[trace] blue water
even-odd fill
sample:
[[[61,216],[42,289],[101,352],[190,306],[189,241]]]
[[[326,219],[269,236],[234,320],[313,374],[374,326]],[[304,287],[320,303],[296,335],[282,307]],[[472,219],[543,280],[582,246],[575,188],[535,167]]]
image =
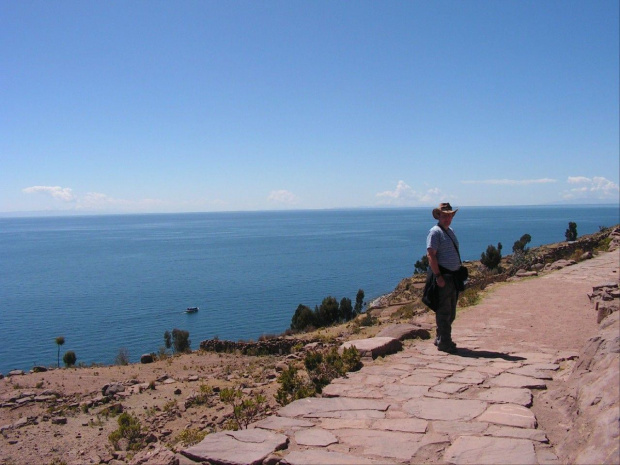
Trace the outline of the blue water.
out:
[[[313,308],[327,295],[354,300],[358,289],[364,289],[367,301],[393,290],[400,280],[412,274],[415,262],[425,253],[425,236],[434,222],[428,209],[403,209],[101,216],[0,219],[0,372],[31,368],[34,364],[55,365],[57,358],[56,336],[66,337],[60,352],[75,350],[79,362],[112,364],[121,347],[128,350],[131,361],[137,361],[142,353],[157,352],[163,344],[163,332],[177,328],[189,331],[194,350],[204,338],[255,339],[263,334],[280,333],[289,327],[292,315],[300,302]],[[620,222],[618,207],[540,207],[466,208],[460,209],[452,225],[459,237],[463,259],[478,259],[489,244],[503,243],[505,254],[511,252],[512,244],[526,232],[532,236],[531,246],[562,241],[569,221],[577,222],[579,235],[597,232],[600,226],[611,226]],[[201,307],[197,314],[182,313],[189,306]]]

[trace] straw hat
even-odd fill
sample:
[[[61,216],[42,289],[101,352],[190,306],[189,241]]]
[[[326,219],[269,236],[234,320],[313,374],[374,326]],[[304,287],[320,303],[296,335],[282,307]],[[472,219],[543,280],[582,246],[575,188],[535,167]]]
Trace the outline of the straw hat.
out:
[[[440,203],[439,207],[433,209],[432,213],[434,218],[438,220],[440,216],[441,211],[442,212],[454,215],[458,210],[458,208],[454,210],[452,210],[450,203]]]

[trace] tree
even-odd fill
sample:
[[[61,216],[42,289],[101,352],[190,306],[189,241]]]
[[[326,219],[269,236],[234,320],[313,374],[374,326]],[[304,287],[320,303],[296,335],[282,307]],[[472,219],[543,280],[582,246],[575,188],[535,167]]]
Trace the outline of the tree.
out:
[[[164,334],[164,338],[165,344],[166,349],[170,349],[172,346],[172,338],[170,332],[166,330]]]
[[[68,351],[64,354],[63,359],[63,361],[66,367],[71,367],[75,365],[77,359],[76,355],[74,351]]]
[[[574,241],[576,240],[578,235],[577,232],[577,224],[574,222],[569,222],[569,226],[567,230],[565,232],[565,237],[567,241]]]
[[[356,296],[356,302],[354,308],[355,315],[356,314],[360,314],[362,311],[364,298],[365,296],[363,289],[359,289]]]
[[[337,299],[331,296],[327,296],[329,297],[324,298],[320,306],[319,305],[316,321],[317,319],[317,326],[321,327],[328,326],[338,321],[339,316],[338,303]]]
[[[189,339],[189,332],[184,330],[174,328],[172,332],[172,344],[175,353],[181,353],[190,351],[191,342]]]
[[[483,265],[489,269],[493,269],[497,268],[501,261],[502,255],[501,257],[502,244],[498,242],[497,248],[492,245],[488,245],[486,252],[481,253],[481,258],[480,260]]]
[[[346,322],[353,318],[353,308],[352,303],[350,299],[345,297],[341,299],[339,307],[339,319]]]
[[[129,352],[127,348],[121,347],[123,348],[120,348],[118,353],[115,359],[115,364],[118,365],[124,366],[129,365],[130,361],[130,359]]]
[[[514,254],[515,253],[524,253],[528,251],[525,246],[530,242],[531,242],[531,236],[528,234],[524,234],[519,240],[515,242],[512,249]]]
[[[59,369],[59,362],[60,358],[59,353],[60,355],[60,348],[65,342],[65,338],[62,336],[60,336],[55,339],[55,343],[56,343],[58,347],[57,362],[57,366]]]
[[[429,262],[428,257],[426,254],[422,256],[420,260],[416,261],[414,267],[414,273],[425,273],[427,272],[429,267]]]
[[[311,326],[316,326],[315,317],[314,312],[308,307],[300,303],[292,318],[291,323],[291,330],[301,331]]]

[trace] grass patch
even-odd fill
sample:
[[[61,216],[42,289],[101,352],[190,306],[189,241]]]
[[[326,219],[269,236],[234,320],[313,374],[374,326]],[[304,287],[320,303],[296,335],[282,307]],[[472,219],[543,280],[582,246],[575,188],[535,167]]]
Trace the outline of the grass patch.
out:
[[[477,305],[481,301],[482,297],[481,290],[476,287],[472,287],[465,289],[459,296],[458,305],[461,307],[467,307]]]

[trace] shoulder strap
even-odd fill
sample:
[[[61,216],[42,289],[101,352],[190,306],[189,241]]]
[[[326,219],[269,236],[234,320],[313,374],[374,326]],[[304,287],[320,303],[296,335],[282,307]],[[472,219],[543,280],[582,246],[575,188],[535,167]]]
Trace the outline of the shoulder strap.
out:
[[[454,247],[457,252],[459,259],[460,263],[462,263],[462,262],[459,249],[456,243],[452,237],[449,233],[448,230],[444,229],[440,224],[439,226],[443,231],[449,237],[452,242]]]

